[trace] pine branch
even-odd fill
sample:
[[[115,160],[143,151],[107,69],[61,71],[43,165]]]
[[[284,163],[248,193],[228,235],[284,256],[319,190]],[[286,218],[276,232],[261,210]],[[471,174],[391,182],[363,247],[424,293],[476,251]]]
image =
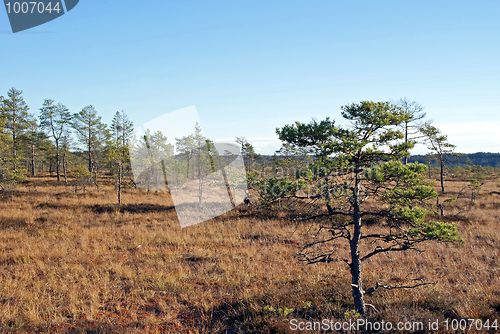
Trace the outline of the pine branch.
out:
[[[368,295],[376,291],[380,288],[387,289],[385,290],[404,289],[411,289],[416,288],[421,286],[432,285],[436,284],[438,282],[424,282],[423,278],[413,279],[415,281],[419,281],[421,282],[413,285],[403,285],[395,286],[389,285],[382,281],[377,281],[375,286],[370,288],[365,291],[365,295]]]

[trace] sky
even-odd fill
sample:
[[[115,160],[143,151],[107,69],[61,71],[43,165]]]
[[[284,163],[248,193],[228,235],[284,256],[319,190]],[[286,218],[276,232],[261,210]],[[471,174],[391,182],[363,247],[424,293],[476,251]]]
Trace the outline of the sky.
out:
[[[115,111],[125,111],[137,127],[168,113],[195,105],[205,136],[234,143],[234,137],[246,137],[260,153],[271,154],[281,146],[274,130],[297,121],[303,122],[330,117],[341,123],[341,106],[365,100],[394,102],[404,97],[422,104],[428,117],[457,147],[456,152],[500,152],[500,1],[373,1],[337,0],[319,1],[116,1],[81,0],[73,10],[50,22],[22,32],[12,33],[6,11],[0,8],[0,95],[6,95],[11,86],[22,90],[31,111],[36,113],[47,98],[63,103],[74,113],[92,104],[106,123],[110,123]],[[425,147],[417,147],[413,153],[425,153]]]

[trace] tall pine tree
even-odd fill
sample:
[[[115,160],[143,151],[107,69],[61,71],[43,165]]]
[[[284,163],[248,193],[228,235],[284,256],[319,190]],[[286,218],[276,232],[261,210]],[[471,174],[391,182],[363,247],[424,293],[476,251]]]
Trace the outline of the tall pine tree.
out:
[[[128,118],[124,111],[117,111],[114,116],[110,129],[110,133],[111,135],[108,147],[108,159],[112,164],[112,170],[114,170],[117,178],[117,185],[118,203],[120,206],[121,202],[122,181],[125,167],[129,164],[130,157],[129,156],[129,140],[133,132],[133,123]]]
[[[101,121],[101,117],[97,115],[97,112],[93,106],[90,105],[83,108],[79,113],[75,113],[71,124],[76,131],[79,142],[86,147],[88,159],[88,168],[90,173],[94,175],[94,182],[97,178],[97,165],[99,154],[102,153],[103,146],[108,136],[107,126]]]
[[[54,105],[54,100],[46,99],[41,109],[40,107],[40,124],[42,128],[54,141],[56,150],[56,172],[57,180],[60,181],[60,142],[66,128],[70,125],[71,116],[67,107],[60,103]]]
[[[18,149],[21,136],[29,126],[28,118],[29,119],[28,107],[22,96],[23,91],[12,88],[8,91],[7,98],[3,98],[1,112],[5,119],[5,128],[10,136],[11,138],[11,156],[10,158],[12,165],[13,172],[17,170],[20,158],[18,153]]]

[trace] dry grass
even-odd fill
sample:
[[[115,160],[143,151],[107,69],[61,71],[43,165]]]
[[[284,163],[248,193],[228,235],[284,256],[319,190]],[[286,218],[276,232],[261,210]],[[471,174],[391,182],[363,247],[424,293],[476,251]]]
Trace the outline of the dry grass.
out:
[[[288,333],[290,318],[316,320],[327,319],[344,319],[346,312],[352,309],[348,270],[341,264],[305,265],[292,256],[310,237],[312,225],[293,225],[283,212],[267,212],[245,207],[207,222],[180,230],[170,196],[164,193],[147,194],[139,190],[125,190],[121,208],[111,204],[117,200],[110,184],[82,195],[47,178],[35,178],[17,188],[13,202],[6,192],[0,202],[0,332],[137,333]],[[499,271],[500,235],[500,188],[498,180],[491,178],[484,186],[475,204],[470,207],[466,198],[446,205],[445,219],[457,222],[465,245],[428,243],[423,254],[409,253],[375,258],[365,266],[366,283],[380,279],[398,283],[409,274],[421,276],[437,284],[412,290],[383,291],[367,297],[367,301],[377,307],[377,312],[370,311],[370,318],[391,321],[455,318],[500,318],[500,286]],[[447,182],[450,197],[456,195],[465,181]],[[293,308],[293,312],[285,316],[264,307]]]

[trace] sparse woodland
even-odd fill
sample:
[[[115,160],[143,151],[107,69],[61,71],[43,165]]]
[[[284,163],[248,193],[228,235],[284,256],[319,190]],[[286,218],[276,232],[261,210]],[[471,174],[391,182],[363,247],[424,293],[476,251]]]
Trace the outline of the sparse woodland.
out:
[[[283,147],[274,157],[259,156],[245,138],[236,138],[245,160],[249,189],[248,202],[223,215],[197,225],[180,229],[170,192],[139,188],[131,172],[128,139],[134,127],[124,112],[117,112],[110,126],[103,123],[97,111],[90,105],[77,112],[68,110],[61,102],[45,99],[35,114],[24,102],[21,91],[12,89],[0,98],[0,332],[79,333],[290,333],[290,319],[309,321],[357,319],[361,317],[377,321],[420,321],[471,318],[493,321],[500,318],[500,170],[491,166],[453,165],[444,158],[454,153],[452,143],[432,125],[423,121],[422,105],[401,100],[399,104],[364,102],[343,107],[342,114],[351,126],[338,126],[334,119],[287,125],[277,124]],[[175,138],[186,165],[173,165],[187,181],[196,174],[196,161],[190,158],[196,148],[194,137]],[[430,157],[438,162],[414,164],[407,158],[416,140],[428,144]],[[156,133],[154,142],[144,142],[171,154],[174,148],[165,143],[167,134]]]

